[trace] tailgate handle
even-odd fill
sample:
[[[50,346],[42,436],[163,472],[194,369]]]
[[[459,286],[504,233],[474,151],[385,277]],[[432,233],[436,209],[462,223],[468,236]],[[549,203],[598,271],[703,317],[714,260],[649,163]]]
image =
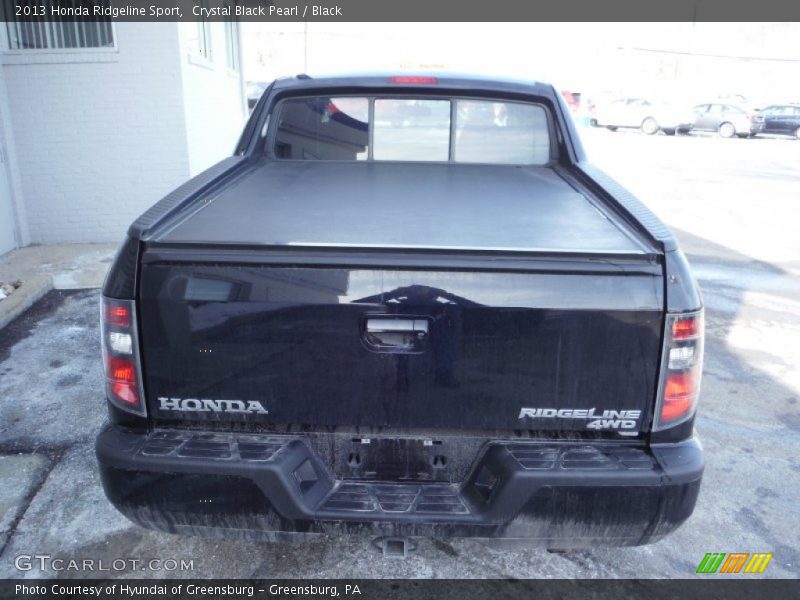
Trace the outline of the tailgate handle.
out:
[[[367,321],[367,331],[371,333],[386,333],[391,332],[395,333],[416,331],[427,334],[428,330],[428,321],[424,319],[383,318],[369,318]]]
[[[425,348],[429,331],[429,323],[427,319],[418,317],[399,318],[382,316],[367,318],[364,333],[364,338],[370,349],[388,352],[422,352]]]

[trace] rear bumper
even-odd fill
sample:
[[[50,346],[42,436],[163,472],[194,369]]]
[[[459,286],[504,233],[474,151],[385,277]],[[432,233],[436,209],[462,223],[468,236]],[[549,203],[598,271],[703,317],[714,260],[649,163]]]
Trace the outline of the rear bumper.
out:
[[[566,548],[599,545],[635,545],[653,542],[674,530],[691,515],[697,499],[703,468],[702,448],[694,438],[678,444],[653,445],[649,449],[605,443],[486,442],[464,483],[337,481],[302,436],[226,434],[160,429],[144,435],[108,425],[97,438],[96,450],[105,494],[124,515],[143,526],[171,532],[278,539],[283,534],[356,533],[374,535],[450,537],[489,537],[530,539],[552,547]]]
[[[764,122],[758,122],[748,121],[743,123],[741,128],[737,126],[737,132],[754,134],[763,132],[764,126]]]

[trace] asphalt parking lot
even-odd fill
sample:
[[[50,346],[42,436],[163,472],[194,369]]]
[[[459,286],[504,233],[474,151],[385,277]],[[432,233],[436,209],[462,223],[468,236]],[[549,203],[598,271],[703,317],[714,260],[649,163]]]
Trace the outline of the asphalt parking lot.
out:
[[[800,577],[799,510],[800,480],[800,142],[789,138],[721,139],[713,135],[685,137],[587,130],[584,137],[591,157],[646,201],[677,233],[700,282],[707,308],[706,361],[697,427],[706,451],[706,472],[696,513],[677,533],[652,546],[550,554],[544,548],[504,547],[472,540],[436,541],[420,540],[417,552],[404,560],[386,559],[361,538],[319,538],[304,544],[237,542],[172,536],[136,528],[117,513],[105,499],[94,467],[93,440],[104,419],[98,337],[98,291],[52,292],[0,334],[0,504],[6,509],[0,540],[0,577],[88,577],[93,572],[17,571],[15,557],[31,555],[111,561],[120,558],[193,560],[192,571],[137,571],[95,572],[96,576],[303,577],[425,577],[448,578],[503,577],[690,577],[706,552],[774,552],[764,577]]]

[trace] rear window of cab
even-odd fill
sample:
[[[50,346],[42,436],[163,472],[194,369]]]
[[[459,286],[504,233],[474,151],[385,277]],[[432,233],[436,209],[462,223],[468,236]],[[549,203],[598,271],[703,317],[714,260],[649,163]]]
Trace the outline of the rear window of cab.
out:
[[[547,108],[539,104],[479,99],[416,97],[315,96],[285,99],[277,105],[276,113],[273,151],[277,159],[297,160],[394,161],[471,163],[542,166],[551,162],[552,146]]]

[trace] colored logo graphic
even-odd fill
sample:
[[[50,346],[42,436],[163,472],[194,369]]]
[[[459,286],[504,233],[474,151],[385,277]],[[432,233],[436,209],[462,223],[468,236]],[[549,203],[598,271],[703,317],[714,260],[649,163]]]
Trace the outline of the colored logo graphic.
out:
[[[745,573],[754,574],[763,573],[773,556],[773,553],[706,553],[697,568],[696,573],[709,574],[732,574]]]

